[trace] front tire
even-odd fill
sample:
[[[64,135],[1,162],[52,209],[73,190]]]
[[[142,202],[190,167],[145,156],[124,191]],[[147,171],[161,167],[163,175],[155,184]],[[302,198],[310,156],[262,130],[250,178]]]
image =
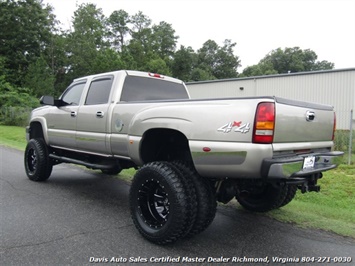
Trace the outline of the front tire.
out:
[[[136,227],[143,237],[152,242],[158,244],[165,244],[177,241],[188,233],[194,222],[194,216],[192,215],[196,210],[191,203],[192,192],[187,186],[179,170],[168,162],[153,162],[145,165],[137,171],[132,182],[129,199],[132,219]]]
[[[53,164],[51,160],[48,155],[49,155],[48,149],[46,144],[43,139],[31,139],[28,143],[25,150],[24,159],[25,170],[27,175],[30,180],[35,181],[43,181],[47,180],[50,176],[52,171]]]

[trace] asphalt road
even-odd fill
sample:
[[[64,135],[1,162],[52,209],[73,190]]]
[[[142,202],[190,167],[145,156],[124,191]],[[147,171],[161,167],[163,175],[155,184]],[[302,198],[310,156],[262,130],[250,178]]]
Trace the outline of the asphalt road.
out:
[[[263,216],[236,210],[230,207],[219,207],[215,220],[207,230],[194,238],[182,240],[174,244],[166,246],[159,246],[152,244],[141,237],[135,228],[130,217],[128,203],[129,184],[121,180],[66,164],[55,166],[51,177],[47,182],[37,183],[27,179],[23,165],[23,152],[0,146],[0,265],[128,265],[266,265],[262,262],[258,263],[250,261],[266,259],[271,265],[282,264],[272,262],[276,256],[285,260],[323,260],[323,262],[305,263],[289,263],[285,265],[340,265],[331,260],[340,257],[352,257],[352,263],[340,263],[344,265],[355,265],[355,240],[322,231],[300,229],[290,224],[284,224]],[[197,258],[204,262],[197,263],[193,262],[187,263],[186,259],[192,261]],[[218,262],[223,257],[227,263]],[[100,261],[104,263],[95,263],[90,261]]]

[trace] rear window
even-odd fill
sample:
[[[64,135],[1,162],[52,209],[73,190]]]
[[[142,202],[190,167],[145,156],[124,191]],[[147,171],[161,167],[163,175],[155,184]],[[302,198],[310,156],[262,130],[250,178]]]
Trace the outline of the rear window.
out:
[[[148,78],[133,76],[127,76],[125,80],[123,88],[121,97],[121,101],[131,102],[134,101],[149,101],[160,100],[183,99],[188,99],[188,95],[185,88],[182,83],[176,83],[167,81],[160,79]]]

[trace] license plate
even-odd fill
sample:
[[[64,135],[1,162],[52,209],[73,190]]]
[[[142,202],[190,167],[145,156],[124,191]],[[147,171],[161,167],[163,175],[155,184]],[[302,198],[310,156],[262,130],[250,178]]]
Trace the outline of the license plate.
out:
[[[314,167],[315,161],[315,156],[308,156],[310,157],[306,157],[304,158],[303,169],[312,168]]]

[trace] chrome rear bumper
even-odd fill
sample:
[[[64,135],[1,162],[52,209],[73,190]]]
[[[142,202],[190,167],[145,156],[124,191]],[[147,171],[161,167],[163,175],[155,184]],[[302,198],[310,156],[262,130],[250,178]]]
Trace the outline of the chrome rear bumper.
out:
[[[298,177],[304,177],[323,172],[337,167],[338,166],[332,162],[335,157],[341,156],[345,153],[338,151],[332,151],[334,152],[318,153],[314,153],[296,156],[292,157],[280,158],[264,159],[262,165],[261,169],[261,173],[262,177],[266,178],[285,179],[290,179]],[[305,158],[310,156],[314,156],[315,160],[313,167],[308,168],[304,168],[304,164]]]

